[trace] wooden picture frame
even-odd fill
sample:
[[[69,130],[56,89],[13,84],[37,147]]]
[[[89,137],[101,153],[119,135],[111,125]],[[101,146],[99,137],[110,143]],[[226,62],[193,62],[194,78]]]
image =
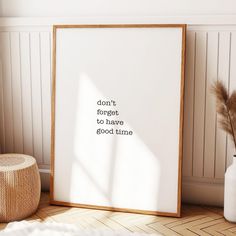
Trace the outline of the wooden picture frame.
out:
[[[137,24],[107,25],[53,25],[53,65],[52,98],[52,111],[51,140],[51,165],[50,188],[50,200],[51,204],[67,206],[83,207],[86,208],[108,210],[158,215],[180,217],[181,213],[181,191],[182,171],[183,127],[183,110],[184,88],[184,76],[185,54],[185,45],[186,25],[180,24],[167,25],[151,24]],[[162,174],[156,175],[158,169],[156,167],[150,171],[153,175],[149,177],[143,182],[143,186],[138,186],[139,182],[132,185],[136,180],[131,178],[130,185],[128,185],[123,188],[123,185],[127,185],[125,180],[120,184],[119,176],[125,168],[122,162],[120,165],[118,171],[118,176],[115,183],[118,187],[114,186],[113,191],[115,191],[117,198],[113,196],[110,196],[111,202],[107,200],[104,194],[106,187],[101,186],[101,183],[105,183],[111,187],[112,183],[103,176],[100,180],[100,176],[106,171],[106,166],[109,161],[109,157],[113,159],[114,154],[108,154],[104,151],[100,153],[99,147],[101,146],[103,150],[109,149],[111,144],[111,139],[117,135],[117,133],[113,133],[114,129],[108,129],[107,126],[102,128],[99,123],[96,123],[98,117],[98,112],[95,116],[93,111],[96,107],[96,112],[98,111],[98,104],[109,101],[111,110],[117,105],[117,114],[112,117],[120,122],[115,126],[121,128],[121,124],[123,122],[122,129],[128,122],[135,123],[123,131],[132,132],[129,139],[124,135],[119,136],[120,147],[115,147],[119,150],[114,151],[119,158],[118,159],[121,163],[122,156],[126,151],[132,154],[137,154],[137,157],[141,164],[137,168],[139,171],[131,169],[130,171],[130,175],[136,173],[144,174],[139,170],[142,166],[146,167],[143,159],[145,155],[139,155],[140,151],[147,150],[142,153],[147,153],[147,158],[148,160],[155,157],[155,164],[158,160],[161,164],[158,168],[163,168],[162,173],[168,171],[166,167],[175,168],[169,173],[171,176],[173,171],[173,180],[168,180],[166,184],[173,183],[174,181],[174,190],[170,194],[166,194],[166,201],[170,201],[170,208],[165,204],[163,202],[163,196],[160,196],[161,201],[155,204],[155,199],[152,199],[156,196],[152,187],[150,190],[147,185],[151,182],[150,186],[155,186],[157,179],[158,179],[159,188],[165,192],[165,179],[160,180]],[[152,101],[156,99],[159,103],[157,105],[157,110],[159,109],[163,113],[167,110],[160,106],[161,101],[170,97],[167,103],[170,108],[170,112],[163,115],[164,119],[169,121],[173,115],[173,126],[175,131],[171,135],[167,128],[168,133],[165,138],[165,133],[163,132],[158,133],[157,138],[152,135],[149,138],[149,134],[142,130],[136,132],[136,129],[139,130],[141,126],[145,126],[147,124],[149,130],[152,130],[151,126],[146,123],[148,123],[146,118],[139,124],[137,121],[137,127],[133,129],[131,128],[136,126],[134,117],[127,111],[131,109],[126,107],[125,103],[120,97],[125,97],[127,102],[129,97],[125,90],[120,96],[116,89],[124,88],[126,85],[130,90],[134,90],[130,94],[131,99],[133,102],[137,98],[140,99],[136,93],[136,90],[140,92],[143,86],[144,90],[145,90],[142,95],[148,102]],[[148,80],[149,84],[145,87],[145,82],[140,83],[135,81],[135,75],[141,80],[140,74],[148,74],[148,78],[153,76],[148,72],[153,70],[153,74],[159,75],[157,71],[164,67],[166,69],[166,73],[160,74],[164,77],[163,81],[171,80],[168,82],[164,82],[165,85],[157,84],[153,78]],[[96,155],[89,152],[94,149],[97,152],[101,162],[95,162],[100,164],[103,161],[102,156],[106,157],[107,163],[103,165],[104,171],[100,172],[99,168],[93,166],[91,160],[87,166],[88,167],[83,166],[83,159],[87,164],[88,159],[96,158]],[[177,166],[170,165],[164,158],[150,152],[158,152],[158,146],[161,150],[163,144],[167,147],[161,151],[163,154],[163,150],[167,152],[173,148],[174,157],[169,157]],[[91,148],[83,149],[88,146],[88,141],[84,141],[80,136],[88,133],[90,133],[90,139],[86,136],[85,140],[90,140],[95,139],[94,146],[91,144]],[[150,114],[148,109],[149,103],[142,107],[149,115],[153,115],[154,118],[159,119],[155,109],[151,108]],[[132,139],[136,139],[138,132],[146,137],[141,140],[139,144],[144,146],[143,149],[139,149],[137,143],[138,141],[132,141]],[[73,164],[73,157],[75,151],[71,151],[73,148],[78,150],[78,157],[83,156],[82,162],[79,158],[77,164]],[[149,152],[147,147],[142,143],[143,139],[148,139],[152,144],[153,150]],[[149,174],[149,172],[149,168],[152,168],[153,159],[152,159],[145,170],[145,176]],[[132,199],[124,199],[130,197],[126,196],[136,191],[140,194],[132,196],[135,203],[133,203]],[[91,104],[96,103],[96,106],[92,108],[83,108],[85,103],[89,106],[91,101]],[[164,142],[163,140],[169,137],[173,145],[168,148],[168,142]],[[88,128],[94,126],[93,121],[97,124],[96,125],[95,133]],[[87,168],[91,168],[90,174],[85,175],[86,167]],[[108,114],[108,110],[107,107],[102,107],[102,111]],[[103,130],[108,134],[105,133],[98,135],[98,129]],[[110,92],[108,90],[110,89],[116,94],[113,99]],[[87,78],[85,72],[93,76],[93,79]],[[78,104],[81,109],[79,113],[77,114],[76,108]],[[135,185],[136,187],[126,195],[126,192]],[[127,74],[131,74],[127,78],[126,75],[122,70],[127,69]],[[125,170],[126,179],[129,179],[128,173],[129,171]],[[89,198],[88,203],[84,199],[82,202],[80,198],[81,194],[83,199]],[[90,96],[93,96],[93,91],[95,91],[94,100],[90,101],[91,100]],[[139,105],[135,104],[134,110],[138,111]],[[142,193],[142,188],[147,190],[148,194]],[[132,70],[128,70],[126,66],[130,62],[129,68],[132,67]],[[158,90],[160,97],[155,93],[154,88]],[[81,172],[81,178],[76,177],[78,172]],[[101,181],[96,187],[95,184],[96,180]],[[136,44],[133,46],[134,39],[138,39]],[[130,77],[133,83],[126,82]],[[121,81],[122,85],[120,88],[117,81]],[[80,86],[75,84],[78,83],[77,78],[81,82]],[[99,118],[104,117],[103,122],[108,116],[99,116]],[[127,147],[125,143],[130,143],[130,149]],[[173,200],[169,200],[172,193],[174,198]],[[155,137],[158,141],[158,145],[155,145]],[[145,64],[150,65],[145,68],[140,69],[140,67],[145,67]],[[113,74],[114,68],[117,69],[117,73]],[[99,71],[103,71],[104,76],[99,74]],[[168,75],[172,75],[176,78],[169,78]],[[112,62],[113,58],[116,65],[113,66]],[[116,78],[117,74],[121,75],[121,78]],[[104,98],[102,93],[106,93],[106,99]],[[78,98],[77,105],[73,101]],[[162,119],[160,123],[163,125],[165,121]],[[150,195],[150,208],[148,204],[149,200],[148,199]],[[125,47],[123,54],[119,54],[123,49]],[[114,84],[118,87],[114,89],[112,84]],[[127,168],[131,166],[132,160],[131,160]],[[92,124],[88,121],[92,117]],[[163,131],[163,127],[159,127],[159,130]],[[136,161],[132,168],[136,168]],[[119,117],[123,111],[124,116]],[[153,130],[157,131],[155,124]],[[136,98],[131,98],[135,93]],[[100,143],[98,148],[96,141]],[[158,70],[154,69],[157,64]],[[70,121],[74,115],[73,122]],[[114,50],[114,54],[109,51]],[[83,131],[85,126],[87,131]],[[71,175],[75,172],[75,177]],[[82,182],[77,184],[77,180]],[[119,189],[118,193],[114,189]],[[143,198],[138,195],[143,194]],[[159,81],[162,79],[157,76]],[[123,151],[122,147],[127,148]],[[162,161],[165,163],[162,167]],[[151,193],[155,195],[152,198]],[[137,51],[137,55],[133,56],[136,52]],[[135,206],[139,206],[140,201],[140,207],[133,207]],[[172,37],[176,37],[174,41]],[[120,50],[116,50],[117,46]],[[145,46],[145,50],[141,48]],[[160,51],[160,55],[156,52]],[[153,86],[153,90],[149,91]],[[100,95],[102,99],[98,99]],[[127,104],[131,106],[133,103]],[[149,59],[149,54],[152,57]],[[98,65],[99,68],[94,68]],[[171,88],[164,92],[169,87]],[[98,86],[99,91],[96,91]],[[121,104],[120,107],[116,104]],[[144,43],[142,45],[142,38]],[[76,135],[74,130],[78,133]],[[165,58],[166,55],[169,59]],[[132,71],[137,70],[135,73]],[[111,82],[107,79],[110,78]],[[139,65],[136,68],[135,65]],[[110,88],[106,88],[107,85]],[[167,106],[164,103],[163,106]],[[69,126],[66,128],[63,126]],[[77,156],[75,158],[77,162]],[[66,178],[70,175],[70,178]],[[112,203],[113,200],[116,203]],[[153,102],[150,107],[154,104]],[[128,43],[126,44],[126,39]],[[123,56],[123,58],[118,58]],[[78,124],[80,124],[78,129]],[[112,168],[117,168],[113,166]],[[136,198],[138,198],[136,203]]]

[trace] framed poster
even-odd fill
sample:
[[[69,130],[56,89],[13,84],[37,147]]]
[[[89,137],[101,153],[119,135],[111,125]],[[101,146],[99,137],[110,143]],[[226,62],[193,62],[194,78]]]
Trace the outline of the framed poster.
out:
[[[53,45],[53,84],[52,107],[51,200],[52,204],[131,212],[172,216],[180,216],[181,200],[182,129],[183,125],[184,56],[185,52],[185,25],[58,25],[54,26]]]

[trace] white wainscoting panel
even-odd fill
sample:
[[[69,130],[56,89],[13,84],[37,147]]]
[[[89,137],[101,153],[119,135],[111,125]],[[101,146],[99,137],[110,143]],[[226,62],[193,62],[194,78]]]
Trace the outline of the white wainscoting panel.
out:
[[[235,152],[231,139],[220,129],[217,123],[218,119],[215,108],[215,100],[211,93],[211,86],[216,79],[224,81],[229,91],[236,89],[236,25],[190,25],[187,31],[186,74],[185,86],[184,135],[183,176],[183,200],[189,202],[204,203],[222,205],[223,199],[223,184],[225,170],[232,160],[232,156]],[[41,170],[44,188],[48,186],[48,178],[44,178],[49,173],[50,163],[50,113],[51,105],[50,101],[51,93],[51,58],[52,30],[50,26],[33,25],[27,26],[9,26],[0,28],[0,131],[1,153],[13,152],[29,154],[35,157]]]
[[[1,152],[14,152],[32,155],[37,159],[40,168],[49,168],[50,160],[50,114],[51,108],[50,104],[51,92],[51,32],[35,31],[27,31],[20,29],[16,31],[0,31],[1,60],[1,112],[0,116],[1,144]]]

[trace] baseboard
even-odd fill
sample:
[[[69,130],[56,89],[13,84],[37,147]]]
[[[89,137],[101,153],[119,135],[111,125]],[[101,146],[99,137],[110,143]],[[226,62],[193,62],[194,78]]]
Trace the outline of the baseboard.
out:
[[[185,203],[189,203],[205,205],[218,206],[223,206],[224,198],[224,185],[221,183],[209,183],[190,181],[183,181],[182,188],[182,201]]]
[[[224,196],[224,185],[221,183],[209,183],[199,182],[188,180],[184,180],[182,184],[182,201],[185,203],[199,204],[204,205],[219,206],[223,206]],[[44,191],[49,191],[50,173],[50,171],[45,169],[40,169],[41,183],[43,192]]]

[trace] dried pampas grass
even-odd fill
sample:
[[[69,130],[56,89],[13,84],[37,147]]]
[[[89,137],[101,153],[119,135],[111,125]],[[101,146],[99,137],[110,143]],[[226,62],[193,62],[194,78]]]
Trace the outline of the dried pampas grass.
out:
[[[234,143],[235,151],[236,149],[236,90],[234,90],[230,95],[224,84],[220,81],[216,81],[213,86],[211,91],[215,94],[216,98],[216,102],[217,112],[220,116],[219,122],[223,130],[230,135]]]

